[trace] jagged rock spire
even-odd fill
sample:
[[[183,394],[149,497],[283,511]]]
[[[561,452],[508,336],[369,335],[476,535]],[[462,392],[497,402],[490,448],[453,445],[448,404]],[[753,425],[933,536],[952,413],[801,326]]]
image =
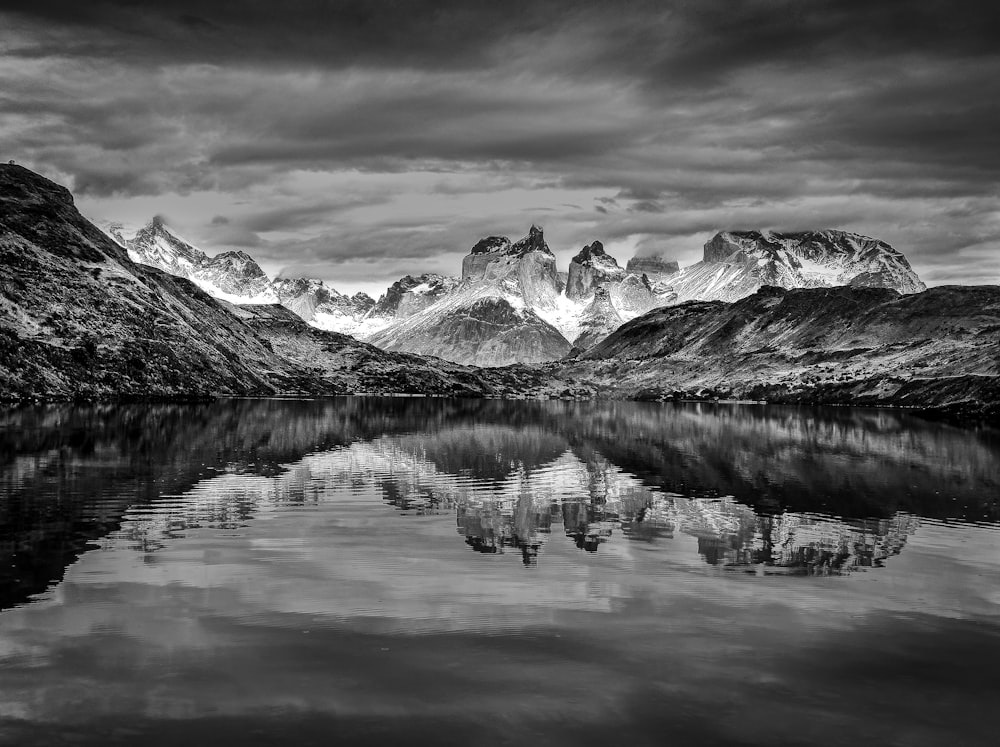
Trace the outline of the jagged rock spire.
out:
[[[535,224],[532,224],[527,235],[513,245],[510,249],[511,253],[521,255],[535,251],[550,254],[551,253],[544,239],[543,229]]]
[[[595,259],[599,260],[604,264],[613,265],[617,267],[617,260],[606,252],[602,243],[596,240],[589,245],[584,246],[571,261],[580,264],[585,264],[590,262]]]

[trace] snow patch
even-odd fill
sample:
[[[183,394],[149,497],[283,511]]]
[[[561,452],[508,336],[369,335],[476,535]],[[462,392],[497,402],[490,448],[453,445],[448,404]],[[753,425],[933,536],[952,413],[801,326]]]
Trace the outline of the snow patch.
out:
[[[562,293],[555,297],[553,306],[545,307],[536,306],[532,308],[538,316],[558,330],[566,339],[571,341],[577,338],[582,330],[582,319],[583,313],[587,306],[586,302],[578,302],[568,298]]]

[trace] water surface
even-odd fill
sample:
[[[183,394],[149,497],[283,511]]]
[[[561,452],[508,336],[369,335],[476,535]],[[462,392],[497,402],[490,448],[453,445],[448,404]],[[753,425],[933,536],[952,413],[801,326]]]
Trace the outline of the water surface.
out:
[[[14,744],[748,744],[995,744],[1000,719],[1000,442],[996,432],[961,429],[882,411],[745,406],[342,398],[310,401],[242,400],[190,405],[44,406],[0,411],[0,742]]]

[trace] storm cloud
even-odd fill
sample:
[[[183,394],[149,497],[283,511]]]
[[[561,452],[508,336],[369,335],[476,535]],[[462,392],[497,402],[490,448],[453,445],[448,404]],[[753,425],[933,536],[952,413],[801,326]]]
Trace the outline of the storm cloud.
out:
[[[928,284],[1000,281],[1000,12],[969,2],[722,1],[690,3],[468,2],[247,2],[15,1],[0,5],[0,153],[71,186],[88,216],[134,224],[162,211],[206,251],[246,248],[271,272],[315,274],[345,289],[377,292],[405,271],[458,272],[458,258],[483,234],[521,235],[537,221],[563,263],[584,244],[600,238],[623,263],[633,251],[665,253],[690,264],[712,232],[729,228],[844,228],[883,238],[904,252]]]

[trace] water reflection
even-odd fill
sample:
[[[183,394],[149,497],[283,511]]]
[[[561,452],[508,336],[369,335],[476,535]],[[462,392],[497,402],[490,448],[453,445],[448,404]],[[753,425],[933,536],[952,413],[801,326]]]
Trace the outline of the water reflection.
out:
[[[985,718],[999,688],[1000,576],[996,434],[959,430],[887,413],[735,407],[343,399],[316,401],[235,401],[198,405],[22,408],[0,412],[0,641],[0,743],[7,744],[415,744],[661,744],[666,735],[681,744],[841,744],[858,734],[889,744],[993,744],[996,732]]]
[[[386,505],[406,516],[452,516],[465,543],[478,554],[516,556],[528,567],[544,561],[546,543],[563,540],[592,555],[614,538],[658,546],[684,535],[697,539],[697,553],[707,566],[760,573],[835,574],[878,566],[900,551],[923,519],[962,521],[994,526],[1000,519],[996,432],[962,430],[883,412],[740,407],[664,406],[629,403],[551,403],[349,398],[311,401],[235,401],[206,404],[17,408],[0,414],[0,606],[10,607],[49,587],[88,547],[123,544],[148,554],[195,528],[236,529],[253,520],[262,505],[307,505],[375,492]]]

